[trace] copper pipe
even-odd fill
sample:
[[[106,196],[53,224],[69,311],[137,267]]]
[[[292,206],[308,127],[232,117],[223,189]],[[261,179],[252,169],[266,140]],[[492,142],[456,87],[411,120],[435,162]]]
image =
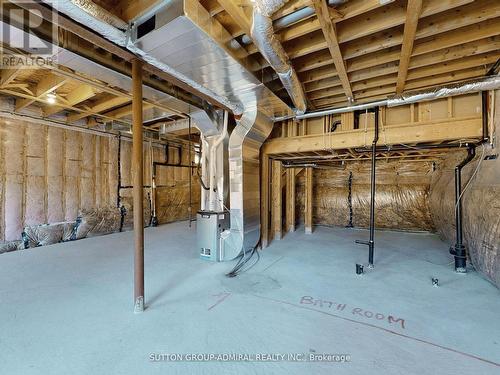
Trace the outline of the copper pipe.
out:
[[[143,206],[143,140],[142,85],[142,67],[143,63],[135,58],[132,62],[132,95],[133,139],[132,162],[133,194],[133,212],[134,234],[135,251],[134,252],[134,313],[141,313],[144,309],[144,229]]]

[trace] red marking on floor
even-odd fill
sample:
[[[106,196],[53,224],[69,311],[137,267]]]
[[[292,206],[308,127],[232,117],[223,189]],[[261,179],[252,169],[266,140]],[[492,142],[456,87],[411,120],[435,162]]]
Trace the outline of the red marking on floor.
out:
[[[394,331],[368,323],[352,319],[331,313],[301,305],[296,304],[267,297],[252,294],[254,297],[292,306],[299,308],[313,311],[347,321],[366,326],[380,330],[398,336],[422,343],[429,345],[448,351],[481,361],[495,366],[500,368],[500,363],[495,362],[487,359],[482,358],[472,354],[467,353],[451,348],[438,344],[425,340],[414,337]]]
[[[207,309],[208,311],[215,307],[219,304],[223,302],[227,297],[231,295],[231,293],[222,293],[214,296],[222,296],[218,301]]]

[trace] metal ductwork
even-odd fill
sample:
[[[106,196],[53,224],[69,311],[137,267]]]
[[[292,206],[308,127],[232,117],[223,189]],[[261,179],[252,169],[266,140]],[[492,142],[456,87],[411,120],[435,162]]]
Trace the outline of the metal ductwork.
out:
[[[442,98],[470,93],[499,89],[500,87],[500,75],[488,76],[454,83],[416,91],[405,92],[401,95],[389,97],[388,99],[371,102],[350,106],[328,109],[296,115],[277,117],[273,119],[274,122],[283,121],[291,118],[295,118],[299,120],[303,119],[321,117],[329,115],[351,112],[358,110],[364,110],[380,106],[386,106],[391,107],[410,104],[418,102],[434,100]]]
[[[107,23],[117,28],[126,31],[129,25],[124,21],[110,12],[90,0],[70,0],[73,4],[83,10],[91,16],[98,18]]]
[[[252,248],[257,244],[260,234],[259,150],[262,144],[270,133],[273,124],[271,119],[277,116],[285,116],[294,113],[288,106],[255,77],[246,61],[237,56],[247,55],[242,46],[235,48],[231,35],[219,25],[209,22],[212,18],[197,0],[174,0],[161,2],[151,11],[135,21],[128,33],[124,33],[96,16],[92,16],[69,0],[60,0],[57,7],[63,13],[100,34],[109,40],[128,49],[152,65],[176,77],[199,91],[211,96],[231,109],[235,115],[241,115],[229,139],[229,166],[231,229],[224,233],[224,260],[236,257],[243,249]],[[202,143],[205,153],[209,152],[211,141],[204,135]],[[199,120],[195,113],[191,117],[199,125],[204,122]],[[200,113],[203,119],[206,114]]]
[[[295,106],[297,113],[303,113],[307,110],[306,98],[297,74],[290,62],[289,58],[279,40],[275,34],[273,26],[272,15],[287,3],[289,0],[256,0],[254,4],[253,13],[253,20],[251,30],[251,35],[254,42],[261,53],[278,75],[283,85],[287,91]]]
[[[315,13],[314,9],[310,6],[306,6],[275,20],[273,23],[274,32],[284,29],[290,26],[314,15]],[[349,0],[328,0],[328,6],[338,6],[344,4]],[[248,44],[252,43],[252,39],[247,35],[243,35],[241,39],[244,44]],[[395,0],[390,0],[386,2],[389,3]]]
[[[243,108],[240,104],[230,100],[223,94],[219,94],[204,85],[199,83],[150,54],[138,47],[130,38],[129,30],[124,31],[110,23],[108,12],[90,0],[85,1],[69,0],[59,0],[55,2],[47,0],[41,0],[53,7],[63,14],[82,24],[116,44],[127,49],[138,56],[151,65],[169,74],[206,95],[212,97],[220,103],[231,109],[234,113],[238,114],[242,112]],[[167,7],[171,4],[182,2],[181,0],[168,2]]]
[[[500,76],[491,76],[440,86],[434,88],[417,91],[412,91],[406,92],[398,96],[390,97],[387,101],[387,106],[390,107],[414,103],[424,101],[434,100],[447,97],[475,92],[491,90],[500,88]]]
[[[244,113],[230,137],[229,144],[230,204],[231,229],[222,233],[222,260],[232,260],[242,252],[251,251],[258,243],[260,236],[260,148],[272,130],[273,124],[270,118],[255,109]]]

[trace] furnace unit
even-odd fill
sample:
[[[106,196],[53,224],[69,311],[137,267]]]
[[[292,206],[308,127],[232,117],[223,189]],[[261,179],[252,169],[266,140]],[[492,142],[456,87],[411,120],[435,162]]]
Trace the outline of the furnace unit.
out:
[[[230,228],[229,215],[227,211],[222,212],[198,211],[197,216],[197,247],[200,252],[200,258],[206,260],[217,262],[224,260],[223,254],[221,252],[221,233]]]

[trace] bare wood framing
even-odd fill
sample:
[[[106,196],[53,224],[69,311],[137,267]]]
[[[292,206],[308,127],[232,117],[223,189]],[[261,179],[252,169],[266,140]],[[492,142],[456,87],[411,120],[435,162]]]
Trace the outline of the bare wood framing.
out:
[[[335,66],[346,95],[349,99],[354,99],[350,83],[347,74],[345,65],[340,48],[335,24],[331,20],[329,11],[325,1],[321,0],[312,0],[312,4],[319,20],[324,37],[326,41]]]
[[[269,207],[269,189],[270,185],[269,176],[269,165],[270,161],[268,156],[263,154],[261,164],[261,247],[265,249],[268,245],[269,237],[269,216],[270,212]]]
[[[313,192],[313,169],[310,167],[306,168],[305,198],[305,234],[312,234],[312,216],[313,206],[312,202]]]
[[[290,168],[286,170],[286,230],[289,232],[295,232],[295,188],[296,178],[295,169]]]
[[[423,121],[418,123],[418,126],[414,123],[402,124],[394,126],[385,126],[384,142],[390,145],[395,144],[409,144],[423,142],[439,142],[460,139],[480,139],[482,136],[482,122],[480,117],[467,117],[459,119],[444,119],[432,121]],[[280,138],[271,139],[263,145],[263,152],[269,155],[293,152],[308,152],[362,147],[366,146],[367,142],[365,135],[364,130],[343,131],[338,131],[325,135],[321,134],[292,137],[284,139]]]
[[[272,165],[272,212],[271,219],[272,217],[273,238],[276,240],[280,240],[282,237],[282,165],[280,161],[273,160]]]
[[[413,47],[414,42],[417,30],[418,22],[422,9],[422,0],[408,0],[406,15],[406,22],[404,28],[403,40],[396,87],[396,91],[398,94],[402,92],[404,88]]]

